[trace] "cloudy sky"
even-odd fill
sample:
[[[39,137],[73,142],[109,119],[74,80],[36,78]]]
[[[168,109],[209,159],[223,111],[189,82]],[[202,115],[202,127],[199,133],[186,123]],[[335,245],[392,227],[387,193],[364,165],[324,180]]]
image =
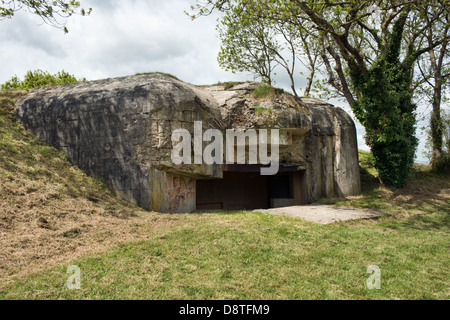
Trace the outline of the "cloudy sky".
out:
[[[220,69],[216,60],[220,44],[215,29],[216,17],[212,16],[191,21],[184,13],[191,5],[195,4],[195,0],[81,0],[82,7],[94,9],[89,17],[73,16],[67,21],[68,33],[42,23],[41,19],[25,10],[16,13],[13,18],[0,21],[0,84],[10,79],[14,74],[22,78],[26,71],[39,69],[55,73],[61,70],[74,74],[78,78],[84,77],[91,80],[130,75],[141,72],[160,71],[170,73],[187,82],[195,84],[211,84],[219,81],[244,80],[254,80],[250,74],[233,74]],[[364,131],[357,122],[359,149],[368,150],[363,138]],[[278,78],[275,85],[289,91],[289,83],[287,78]],[[418,152],[418,162],[428,162],[422,155],[424,137]],[[306,80],[299,75],[296,81],[297,87],[303,88]],[[343,103],[333,102],[349,112],[350,108]],[[420,127],[427,123],[421,122]]]

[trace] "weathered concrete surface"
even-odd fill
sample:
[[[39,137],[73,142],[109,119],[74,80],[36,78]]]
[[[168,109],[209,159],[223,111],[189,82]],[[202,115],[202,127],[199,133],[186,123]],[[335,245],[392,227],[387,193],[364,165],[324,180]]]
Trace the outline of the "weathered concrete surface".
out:
[[[291,176],[291,195],[270,199],[266,203],[310,203],[322,197],[344,197],[360,194],[360,179],[355,125],[349,115],[341,109],[315,99],[307,98],[295,98],[286,92],[264,100],[253,97],[253,91],[258,83],[242,83],[225,90],[223,85],[197,87],[160,74],[153,74],[89,82],[37,90],[24,97],[17,105],[18,116],[27,128],[47,143],[64,150],[69,160],[91,175],[99,177],[126,199],[147,209],[163,212],[192,212],[196,207],[198,180],[223,178],[224,168],[220,165],[175,165],[170,158],[174,143],[170,140],[174,129],[186,129],[194,136],[194,121],[203,121],[203,131],[212,128],[220,129],[223,133],[227,129],[280,129],[280,166],[295,169]]]
[[[379,211],[372,210],[354,209],[344,208],[328,205],[307,205],[305,206],[293,206],[281,208],[254,210],[256,212],[267,213],[275,215],[286,216],[303,219],[307,221],[322,224],[328,224],[340,221],[363,219],[376,219],[386,214]]]
[[[295,98],[291,95],[285,93],[270,99],[260,100],[252,98],[252,92],[256,87],[257,83],[246,83],[237,85],[225,91],[222,86],[212,86],[204,88],[217,100],[225,126],[238,129],[247,129],[251,128],[260,129],[279,129],[282,136],[280,148],[280,164],[287,166],[296,166],[300,169],[306,170],[307,192],[307,202],[311,203],[322,197],[343,197],[360,194],[361,190],[356,130],[355,124],[349,115],[343,110],[325,102],[312,98]]]
[[[193,132],[193,121],[204,121],[206,127],[211,119],[221,116],[215,101],[208,93],[197,88],[166,76],[156,74],[151,75],[102,80],[34,91],[18,102],[17,112],[24,125],[44,141],[59,149],[63,149],[71,162],[94,176],[98,176],[126,199],[132,201],[145,208],[159,211],[188,212],[195,208],[195,196],[187,194],[183,197],[176,195],[174,189],[165,187],[169,182],[159,178],[169,178],[171,185],[176,177],[184,181],[184,177],[190,175],[194,177],[220,177],[220,171],[214,166],[188,165],[177,167],[176,172],[169,177],[165,174],[157,175],[162,171],[173,166],[170,155],[172,149],[171,132],[182,127]],[[176,198],[177,207],[164,201],[169,198],[169,193]],[[160,201],[151,201],[159,197]],[[150,179],[156,175],[157,179]]]
[[[345,197],[351,195],[358,195],[361,191],[359,165],[357,146],[356,128],[352,119],[345,111],[339,108],[335,108],[318,100],[309,98],[307,99],[303,98],[302,100],[314,106],[310,108],[312,113],[313,125],[311,132],[305,136],[306,138],[305,156],[308,161],[307,179],[310,183],[309,197],[310,203],[322,197]]]

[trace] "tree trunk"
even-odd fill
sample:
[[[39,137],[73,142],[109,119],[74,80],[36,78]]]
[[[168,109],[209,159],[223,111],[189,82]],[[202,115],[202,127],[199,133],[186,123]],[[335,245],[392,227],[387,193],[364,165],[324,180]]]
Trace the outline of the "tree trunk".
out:
[[[312,87],[313,80],[315,73],[315,72],[314,68],[311,72],[310,76],[308,80],[307,86],[306,86],[304,94],[306,97],[310,96],[310,92]]]
[[[293,93],[295,97],[298,97],[298,95],[295,89],[295,84],[293,75],[290,71],[289,73],[288,71],[291,83],[291,88]]]
[[[432,105],[433,109],[431,116],[431,124],[432,146],[433,150],[432,151],[432,158],[431,163],[436,163],[442,153],[443,139],[443,134],[442,129],[440,109],[441,99],[442,79],[438,78],[436,80],[436,84],[434,88],[434,92],[433,101]]]

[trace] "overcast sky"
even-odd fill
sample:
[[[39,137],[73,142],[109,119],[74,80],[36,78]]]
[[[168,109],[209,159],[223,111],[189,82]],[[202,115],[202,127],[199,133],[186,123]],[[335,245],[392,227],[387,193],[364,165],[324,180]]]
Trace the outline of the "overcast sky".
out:
[[[184,13],[191,5],[195,4],[195,0],[80,0],[83,8],[93,7],[93,12],[89,17],[73,16],[67,21],[68,35],[56,28],[43,24],[40,18],[25,11],[17,12],[13,18],[0,21],[0,84],[16,75],[22,79],[26,71],[39,69],[53,73],[63,70],[80,78],[91,80],[130,75],[142,72],[158,71],[170,73],[187,82],[194,84],[211,84],[221,81],[242,80],[254,80],[250,74],[234,74],[221,70],[217,62],[217,55],[220,45],[215,28],[216,24],[215,17],[205,17],[193,21]],[[363,138],[364,129],[357,122],[359,149],[368,150]],[[275,85],[289,91],[289,79],[279,77]],[[427,162],[422,155],[424,137],[418,152],[418,162]],[[297,88],[304,88],[305,79],[299,75],[296,82]],[[332,102],[349,112],[349,107],[344,103]],[[423,121],[420,126],[427,124]]]

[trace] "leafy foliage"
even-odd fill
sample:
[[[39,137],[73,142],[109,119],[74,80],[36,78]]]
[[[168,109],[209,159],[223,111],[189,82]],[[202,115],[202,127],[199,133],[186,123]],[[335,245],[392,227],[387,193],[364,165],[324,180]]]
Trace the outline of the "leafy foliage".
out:
[[[439,126],[443,136],[443,146],[441,156],[434,162],[432,162],[432,166],[434,171],[440,173],[450,173],[450,113],[443,109],[440,119]],[[433,147],[432,132],[430,128],[426,131],[427,137],[426,147],[429,151],[424,152],[425,157],[426,155],[431,161],[433,153]]]
[[[280,17],[275,18],[267,15],[267,12],[276,12],[278,4],[270,1],[236,1],[236,5],[230,3],[217,27],[221,44],[221,50],[218,56],[219,65],[227,71],[236,72],[249,72],[266,84],[272,85],[276,69],[282,67],[289,77],[293,95],[298,96],[295,86],[295,74],[298,61],[304,65],[308,73],[307,77],[308,81],[305,88],[305,96],[309,95],[313,85],[316,68],[319,64],[319,50],[318,43],[313,38],[309,30],[310,25],[306,22],[300,27],[285,21]]]
[[[33,89],[43,87],[53,86],[73,83],[82,82],[86,81],[86,79],[77,80],[75,76],[71,75],[63,70],[54,75],[52,75],[49,73],[38,69],[34,71],[28,71],[25,76],[24,80],[22,81],[16,76],[14,76],[8,81],[1,85],[1,90],[20,89]]]
[[[450,14],[440,14],[435,7],[424,4],[419,6],[424,17],[430,17],[425,25],[425,31],[421,34],[420,38],[427,43],[432,44],[436,39],[443,38],[444,40],[439,46],[432,48],[418,60],[416,66],[419,72],[416,73],[413,85],[417,97],[425,100],[432,108],[431,113],[427,114],[430,119],[430,146],[431,152],[430,160],[433,165],[445,151],[443,135],[441,113],[447,100],[446,95],[450,86],[450,56],[449,52],[450,44],[448,38],[450,35]]]
[[[432,164],[433,169],[435,172],[442,173],[450,173],[450,153],[443,151],[442,155],[441,156],[437,161]]]
[[[291,43],[306,50],[311,48],[310,43],[319,48],[320,58],[325,70],[326,82],[319,82],[316,88],[323,89],[326,85],[330,92],[346,99],[359,120],[366,128],[366,139],[374,155],[376,167],[384,184],[400,187],[404,186],[411,170],[417,146],[417,139],[415,138],[416,106],[413,102],[413,77],[415,73],[415,63],[421,56],[439,47],[444,51],[450,39],[449,32],[433,32],[434,29],[448,31],[450,9],[449,0],[405,1],[329,1],[231,0],[208,0],[198,1],[197,7],[192,7],[193,17],[206,16],[217,10],[223,12],[227,18],[234,18],[237,14],[236,8],[264,8],[254,10],[258,15],[252,20],[243,20],[247,22],[263,23],[271,33],[274,24],[289,25],[289,30],[298,31],[292,35],[300,37],[306,33],[308,39]],[[242,49],[239,43],[232,42],[230,46],[236,46],[226,54],[240,54]],[[242,16],[237,16],[236,23],[241,24]],[[424,38],[425,33],[432,35]],[[319,64],[311,64],[313,68]]]
[[[229,11],[227,15],[223,18],[218,27],[220,39],[222,43],[218,58],[219,65],[227,71],[238,72],[251,72],[257,77],[261,78],[263,82],[271,85],[273,72],[276,65],[275,54],[279,47],[269,26],[263,21],[254,18],[249,14],[244,14],[244,9],[237,7],[233,11]]]
[[[379,173],[381,180],[387,184],[397,187],[403,187],[406,183],[414,162],[415,152],[418,142],[415,136],[415,114],[416,106],[412,101],[412,95],[410,89],[412,81],[411,74],[413,60],[406,58],[400,63],[400,49],[403,31],[404,19],[400,18],[395,24],[393,33],[388,40],[387,54],[379,58],[377,62],[365,73],[352,72],[352,80],[356,90],[360,93],[360,97],[355,103],[353,107],[356,116],[366,129],[366,142],[371,147],[374,158],[374,163]]]
[[[44,22],[50,25],[64,30],[66,34],[68,31],[64,19],[69,17],[75,14],[79,14],[83,16],[91,14],[92,8],[86,9],[80,7],[80,2],[76,0],[42,0],[38,1],[30,0],[2,0],[0,4],[0,20],[6,18],[12,18],[17,11],[24,9],[28,9],[28,11],[41,17]]]

